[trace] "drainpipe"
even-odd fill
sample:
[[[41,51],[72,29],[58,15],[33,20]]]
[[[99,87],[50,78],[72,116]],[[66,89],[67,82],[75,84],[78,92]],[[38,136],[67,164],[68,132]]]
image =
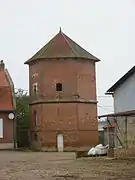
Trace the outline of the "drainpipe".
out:
[[[14,145],[14,149],[16,149],[17,148],[16,143],[16,112],[14,112],[15,118],[14,116],[13,123],[13,133]]]

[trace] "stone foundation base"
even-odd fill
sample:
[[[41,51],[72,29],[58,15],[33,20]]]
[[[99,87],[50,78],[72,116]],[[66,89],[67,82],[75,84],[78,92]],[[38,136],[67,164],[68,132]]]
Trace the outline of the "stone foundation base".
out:
[[[114,156],[114,149],[112,148],[110,149],[108,149],[107,155],[109,158],[113,158]]]
[[[135,157],[135,147],[131,147],[133,148],[129,148],[125,149],[125,148],[114,149],[114,157],[117,158],[124,158],[131,157]]]
[[[35,142],[34,142],[31,147],[34,151],[35,148],[35,150],[45,152],[58,152],[58,149],[55,147],[41,147],[40,144],[39,144]],[[82,151],[89,152],[87,151],[91,148],[89,147],[64,147],[63,153],[64,152],[73,152]]]
[[[14,143],[0,143],[0,150],[8,150],[9,148],[9,150],[14,148]]]

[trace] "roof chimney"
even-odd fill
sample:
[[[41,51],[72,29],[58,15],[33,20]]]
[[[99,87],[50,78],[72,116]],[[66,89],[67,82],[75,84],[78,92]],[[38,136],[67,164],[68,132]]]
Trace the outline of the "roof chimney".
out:
[[[0,70],[4,70],[5,69],[5,65],[2,59],[0,62]]]

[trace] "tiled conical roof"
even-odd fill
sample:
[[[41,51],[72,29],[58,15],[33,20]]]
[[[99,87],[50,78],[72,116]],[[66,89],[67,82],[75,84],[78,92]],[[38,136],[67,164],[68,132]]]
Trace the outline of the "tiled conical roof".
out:
[[[97,61],[99,61],[100,60],[88,52],[71,39],[61,31],[61,28],[59,32],[53,39],[52,39],[42,48],[31,58],[27,61],[26,60],[25,64],[29,64],[32,61],[39,59],[59,58],[83,58],[92,60]]]

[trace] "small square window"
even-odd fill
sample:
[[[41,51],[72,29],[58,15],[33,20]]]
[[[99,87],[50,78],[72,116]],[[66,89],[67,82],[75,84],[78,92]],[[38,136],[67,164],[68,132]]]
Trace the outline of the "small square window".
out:
[[[62,83],[57,83],[56,86],[56,91],[62,91]]]

